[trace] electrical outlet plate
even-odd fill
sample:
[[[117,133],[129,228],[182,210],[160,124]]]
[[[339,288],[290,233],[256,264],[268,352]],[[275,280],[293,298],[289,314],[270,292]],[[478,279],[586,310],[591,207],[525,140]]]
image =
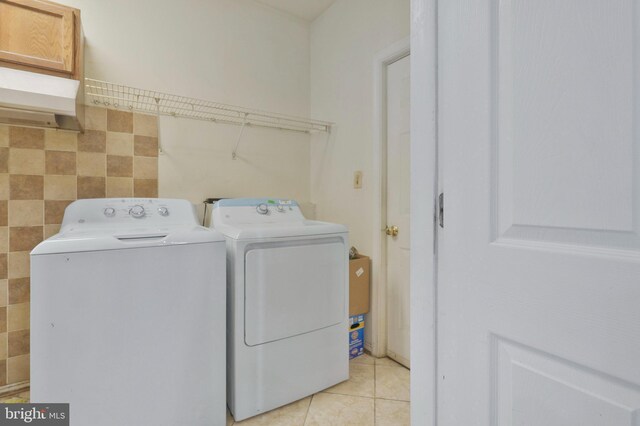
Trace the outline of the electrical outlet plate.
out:
[[[355,171],[354,174],[354,178],[353,183],[354,189],[361,189],[362,187],[362,171]]]

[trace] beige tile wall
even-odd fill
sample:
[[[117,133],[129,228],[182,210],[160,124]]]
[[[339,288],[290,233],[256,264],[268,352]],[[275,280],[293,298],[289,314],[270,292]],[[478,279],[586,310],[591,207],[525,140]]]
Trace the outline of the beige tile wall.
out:
[[[42,240],[58,232],[66,206],[74,200],[82,198],[123,197],[158,197],[158,163],[157,117],[94,107],[86,107],[86,130],[84,134],[69,132],[0,125],[0,394],[3,386],[29,380],[29,315],[30,309],[29,252]]]

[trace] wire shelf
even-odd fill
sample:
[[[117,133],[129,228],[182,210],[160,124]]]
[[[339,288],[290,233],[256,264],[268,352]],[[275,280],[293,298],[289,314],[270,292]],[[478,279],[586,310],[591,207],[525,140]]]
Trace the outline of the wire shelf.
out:
[[[329,132],[333,123],[235,106],[203,100],[130,87],[94,79],[85,78],[85,99],[87,104],[101,105],[109,108],[122,109],[153,114],[157,114],[208,121],[226,124],[256,126],[307,133],[320,132]]]

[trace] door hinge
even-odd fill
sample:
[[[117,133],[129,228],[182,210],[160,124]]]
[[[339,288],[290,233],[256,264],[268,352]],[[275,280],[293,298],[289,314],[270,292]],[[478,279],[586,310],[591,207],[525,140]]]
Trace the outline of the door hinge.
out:
[[[438,216],[439,226],[444,229],[444,193],[440,193],[438,199]]]

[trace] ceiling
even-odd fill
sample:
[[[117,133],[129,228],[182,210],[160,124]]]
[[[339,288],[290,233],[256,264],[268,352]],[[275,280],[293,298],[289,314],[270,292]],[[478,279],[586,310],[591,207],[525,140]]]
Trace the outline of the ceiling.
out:
[[[257,2],[274,8],[286,13],[290,14],[308,21],[313,21],[332,5],[337,0],[256,0]]]

